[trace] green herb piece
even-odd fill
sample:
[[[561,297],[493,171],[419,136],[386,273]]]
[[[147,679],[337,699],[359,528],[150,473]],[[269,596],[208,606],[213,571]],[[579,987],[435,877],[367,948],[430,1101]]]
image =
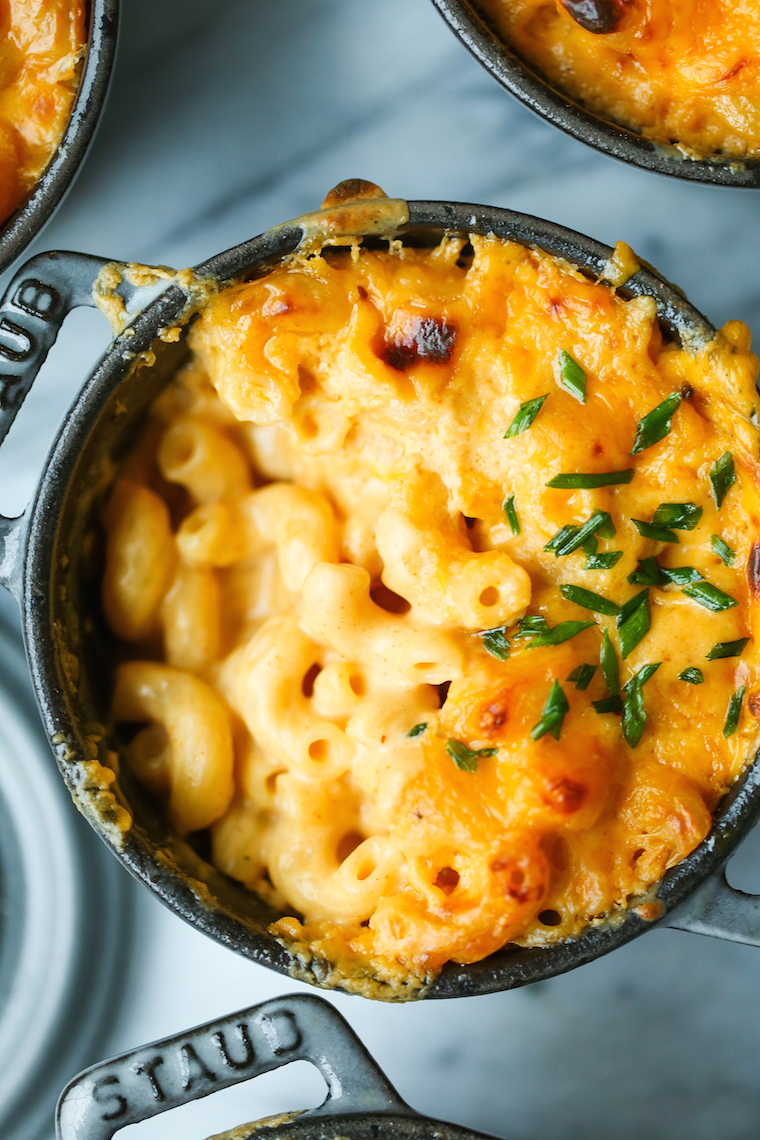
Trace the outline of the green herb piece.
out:
[[[645,589],[627,602],[621,609],[617,617],[619,643],[621,655],[623,659],[627,658],[644,637],[651,627],[651,616],[649,600],[649,590]]]
[[[608,689],[611,695],[617,695],[619,691],[619,664],[616,651],[609,635],[609,631],[605,629],[603,636],[600,657],[600,663],[603,676]]]
[[[655,526],[642,520],[632,519],[632,521],[642,536],[655,541],[678,544],[680,540],[673,530]]]
[[[703,513],[703,508],[691,502],[685,503],[661,503],[656,509],[652,519],[652,524],[656,526],[691,531],[698,525]]]
[[[640,560],[635,571],[630,574],[627,578],[628,582],[632,584],[651,585],[662,585],[666,583],[667,579],[656,557],[652,556]]]
[[[710,538],[711,547],[716,555],[718,555],[725,564],[730,567],[734,564],[736,553],[720,536],[713,534]]]
[[[709,660],[713,660],[725,658],[737,657],[741,655],[750,638],[746,637],[729,642],[716,643],[705,657]]]
[[[627,484],[632,481],[634,474],[634,468],[619,471],[602,473],[560,473],[545,485],[550,488],[572,490],[583,489],[593,489],[622,484]]]
[[[643,686],[654,674],[659,668],[661,663],[644,665],[626,685],[626,695],[623,703],[622,722],[623,735],[629,747],[633,748],[638,745],[642,737],[647,720],[643,697]]]
[[[692,685],[699,685],[703,683],[705,679],[701,670],[696,667],[688,667],[678,674],[678,678]]]
[[[427,727],[427,722],[421,722],[412,727],[407,734],[408,738],[415,738],[421,735]]]
[[[667,582],[683,586],[697,582],[704,581],[703,576],[699,571],[692,567],[683,566],[685,567],[662,568],[663,574]]]
[[[554,679],[542,712],[541,720],[535,725],[531,732],[531,739],[538,740],[548,732],[558,741],[565,715],[569,710],[569,704],[559,681]]]
[[[539,647],[559,645],[572,638],[582,631],[595,625],[594,621],[567,621],[560,624],[546,632],[538,634],[527,644],[526,648],[531,649]]]
[[[744,697],[747,688],[746,683],[732,695],[730,700],[725,724],[723,730],[723,736],[727,738],[733,735],[737,729]]]
[[[575,585],[560,585],[560,592],[565,599],[591,611],[609,616],[616,616],[620,609],[618,605],[598,594]]]
[[[578,535],[580,528],[574,525],[570,524],[561,528],[549,541],[543,549],[546,551],[557,553],[559,549],[563,544]]]
[[[518,630],[513,636],[517,638],[532,636],[536,634],[548,632],[550,628],[545,618],[539,615],[527,615],[517,621]]]
[[[516,415],[506,432],[503,438],[508,439],[516,437],[530,428],[540,411],[542,406],[548,395],[548,393],[540,397],[521,403]]]
[[[472,750],[462,742],[454,739],[449,739],[446,746],[446,751],[452,758],[459,769],[473,774],[477,769],[479,759],[495,756],[498,750],[494,747]]]
[[[589,555],[583,569],[586,570],[605,570],[613,568],[623,555],[622,551],[605,552]]]
[[[661,440],[670,432],[673,415],[681,404],[682,398],[680,393],[674,392],[650,412],[642,418],[638,425],[634,442],[630,455],[637,455]]]
[[[581,550],[589,557],[595,555],[598,549],[598,541],[595,536],[591,536],[582,544]]]
[[[568,681],[574,683],[577,690],[582,691],[586,690],[596,671],[597,666],[590,663],[584,663],[575,668],[567,678]]]
[[[709,476],[715,500],[718,508],[720,508],[729,490],[736,480],[734,461],[732,453],[728,450],[717,460],[710,471]]]
[[[621,697],[616,694],[600,700],[592,702],[592,706],[598,714],[615,713],[621,712],[623,707],[623,702]]]
[[[579,400],[582,405],[586,403],[586,374],[584,370],[566,350],[560,350],[558,354],[558,362],[562,385],[569,393]]]
[[[503,504],[503,509],[507,516],[513,535],[518,536],[521,532],[521,526],[516,512],[515,503],[515,497],[513,492]]]
[[[705,608],[713,612],[720,612],[737,606],[739,602],[712,584],[705,581],[697,581],[683,587],[682,593],[692,599]]]
[[[478,635],[482,641],[485,649],[492,655],[503,662],[508,659],[510,652],[510,642],[506,635],[506,625],[479,632]]]
[[[545,545],[544,550],[552,550],[557,558],[568,555],[583,546],[588,539],[598,534],[610,538],[615,535],[615,528],[610,515],[607,511],[597,510],[581,527],[573,526],[565,526]]]

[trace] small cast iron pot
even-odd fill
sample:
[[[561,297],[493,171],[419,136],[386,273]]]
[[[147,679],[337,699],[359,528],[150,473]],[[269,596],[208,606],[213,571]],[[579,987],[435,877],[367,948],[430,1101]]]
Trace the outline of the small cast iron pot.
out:
[[[0,272],[9,267],[24,251],[45,226],[69,189],[85,157],[93,137],[108,90],[117,42],[119,0],[90,0],[87,5],[88,31],[84,60],[77,92],[63,136],[49,163],[18,210],[0,226]]]
[[[320,1107],[238,1126],[212,1140],[252,1140],[263,1133],[274,1140],[485,1140],[484,1134],[419,1115],[402,1100],[344,1018],[323,998],[304,994],[279,997],[100,1063],[76,1076],[61,1094],[56,1114],[56,1140],[109,1140],[118,1130],[296,1061],[310,1061],[320,1072],[329,1090]]]
[[[668,146],[651,141],[594,113],[575,102],[526,63],[495,34],[479,11],[476,0],[432,0],[436,7],[457,36],[489,73],[505,88],[538,115],[577,139],[612,157],[648,170],[682,179],[733,187],[760,188],[760,159],[737,159],[721,155],[709,156],[699,160],[686,157],[674,146]]]
[[[546,948],[522,949],[511,946],[465,968],[450,963],[429,986],[398,991],[364,977],[348,978],[325,962],[282,945],[265,928],[279,916],[256,896],[211,867],[202,840],[182,841],[123,765],[115,785],[108,787],[112,756],[107,724],[113,646],[98,609],[102,543],[99,519],[114,473],[141,430],[149,404],[188,356],[185,332],[193,312],[188,293],[174,281],[157,296],[139,285],[121,290],[133,315],[128,327],[115,338],[77,396],[54,443],[31,505],[20,519],[0,519],[0,580],[19,600],[30,669],[46,732],[65,780],[79,808],[125,866],[179,916],[228,947],[256,961],[316,985],[388,999],[474,995],[516,987],[569,970],[626,943],[657,923],[760,946],[760,898],[732,890],[725,881],[723,865],[760,816],[760,766],[754,761],[719,806],[710,835],[641,902],[574,938]],[[275,228],[198,266],[196,276],[224,282],[262,274],[314,234],[364,234],[368,243],[392,236],[416,245],[434,245],[445,232],[495,234],[563,257],[594,278],[604,278],[610,248],[558,225],[506,210],[459,203],[377,199],[341,205]],[[33,258],[17,274],[0,305],[0,442],[4,438],[67,313],[77,306],[93,304],[93,286],[109,261],[77,253],[46,253]],[[621,293],[654,297],[664,335],[696,348],[715,335],[710,323],[653,270],[644,267],[628,280]],[[162,330],[179,328],[179,339],[161,338]]]

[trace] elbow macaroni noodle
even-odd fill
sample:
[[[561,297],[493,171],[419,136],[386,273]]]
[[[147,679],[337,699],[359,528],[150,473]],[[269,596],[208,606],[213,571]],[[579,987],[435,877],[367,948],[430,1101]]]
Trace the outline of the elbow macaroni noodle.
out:
[[[124,752],[137,778],[162,800],[180,833],[210,828],[214,864],[280,908],[277,936],[389,971],[431,975],[447,961],[474,962],[511,941],[534,946],[570,936],[642,894],[707,835],[713,810],[758,745],[760,674],[754,631],[760,561],[755,362],[744,326],[732,322],[695,356],[662,341],[651,299],[626,300],[557,259],[496,238],[448,238],[433,250],[337,251],[294,258],[257,280],[226,288],[210,301],[189,335],[194,356],[155,403],[147,428],[106,504],[103,608],[112,631],[132,649],[116,673],[112,718],[131,727]],[[662,567],[686,567],[738,604],[711,610],[663,576],[649,587],[650,627],[630,650],[613,615],[643,587],[629,582],[641,559]],[[660,503],[694,503],[702,516],[667,542],[641,534],[632,519],[650,520]],[[638,423],[675,391],[681,396],[669,430],[631,458]],[[630,482],[557,490],[546,485],[558,473],[628,471]],[[565,555],[550,546],[558,532],[576,533],[598,511],[611,523]],[[618,711],[597,711],[593,703],[616,697],[615,681],[598,667],[605,629],[620,673]],[[564,350],[585,373],[586,406],[564,386],[556,361]],[[734,456],[735,479],[718,505],[709,474],[727,450]],[[658,664],[635,707],[625,688],[646,664]],[[507,431],[528,400],[547,397],[524,430]],[[745,639],[739,653],[707,660],[712,645]],[[724,733],[729,703],[744,685],[735,731]],[[566,587],[591,591],[607,610],[585,606]],[[732,565],[716,555],[710,536],[718,534],[734,554]],[[647,717],[637,742],[626,720],[638,707]],[[568,679],[584,664],[596,670],[584,689]],[[558,684],[565,707],[558,724],[550,702]],[[689,684],[680,674],[698,665],[705,683]],[[580,623],[565,640],[551,634],[567,622]],[[503,507],[511,495],[517,527]]]

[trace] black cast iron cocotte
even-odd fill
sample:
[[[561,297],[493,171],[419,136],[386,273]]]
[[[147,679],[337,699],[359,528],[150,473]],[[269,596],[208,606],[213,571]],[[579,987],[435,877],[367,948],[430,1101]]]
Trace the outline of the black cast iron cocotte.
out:
[[[744,159],[718,154],[696,159],[679,150],[677,146],[658,143],[613,122],[575,102],[511,49],[491,29],[476,0],[432,0],[436,7],[459,39],[488,72],[508,91],[541,117],[573,137],[612,157],[647,170],[681,179],[738,188],[760,188],[760,158]]]
[[[471,966],[448,965],[429,985],[387,986],[364,976],[347,977],[324,960],[282,944],[265,929],[278,915],[256,896],[209,865],[202,842],[182,841],[124,765],[113,764],[116,745],[108,730],[112,645],[98,607],[102,544],[99,519],[112,479],[143,425],[149,404],[188,356],[185,333],[193,311],[190,294],[175,279],[156,296],[156,287],[123,284],[120,288],[132,317],[91,373],[69,411],[50,452],[32,503],[20,519],[0,519],[0,580],[18,599],[31,674],[44,725],[58,764],[77,806],[129,871],[179,916],[231,949],[280,972],[322,986],[393,1000],[477,995],[524,985],[568,970],[619,947],[658,923],[760,946],[760,897],[737,892],[727,885],[722,866],[760,816],[760,766],[753,762],[720,805],[710,835],[645,897],[574,938],[541,949],[510,946]],[[570,230],[512,211],[462,203],[376,199],[328,209],[273,229],[196,267],[195,281],[211,278],[222,283],[263,274],[315,234],[366,234],[374,242],[393,237],[422,246],[434,245],[447,232],[494,234],[563,257],[593,278],[604,279],[612,249]],[[17,274],[0,305],[0,442],[4,438],[67,313],[78,305],[94,305],[93,288],[113,262],[88,255],[60,252],[33,257]],[[697,348],[715,335],[710,323],[655,271],[642,267],[621,288],[622,296],[653,296],[665,336]],[[179,340],[164,333],[181,325]]]

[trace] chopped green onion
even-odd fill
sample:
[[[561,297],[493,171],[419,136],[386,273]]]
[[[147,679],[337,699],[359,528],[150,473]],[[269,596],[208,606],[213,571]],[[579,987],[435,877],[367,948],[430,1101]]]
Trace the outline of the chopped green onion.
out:
[[[692,599],[705,608],[713,612],[720,612],[737,606],[739,602],[712,584],[705,581],[697,581],[683,587],[682,593]]]
[[[513,535],[518,536],[521,532],[521,526],[517,516],[515,505],[515,497],[513,492],[503,504],[503,509],[507,516]]]
[[[550,628],[545,618],[539,615],[527,615],[517,621],[518,630],[513,636],[517,638],[532,636],[535,634],[548,632]]]
[[[510,642],[506,635],[506,625],[479,632],[478,635],[482,641],[485,649],[493,656],[502,661],[507,660],[510,653]]]
[[[589,555],[583,569],[586,570],[605,570],[613,568],[622,557],[623,551],[613,551]]]
[[[723,736],[727,738],[733,735],[737,729],[744,697],[747,688],[746,683],[732,695],[730,700],[725,724],[723,730]]]
[[[748,637],[729,642],[716,643],[706,656],[708,660],[713,660],[725,658],[737,657],[741,655],[750,638]]]
[[[736,553],[720,536],[713,534],[710,539],[711,546],[715,554],[718,555],[725,564],[730,567],[734,564]]]
[[[623,704],[622,727],[624,737],[629,747],[633,748],[638,745],[642,737],[647,720],[642,691],[644,685],[660,667],[661,663],[644,665],[626,685],[626,696]]]
[[[527,645],[527,650],[539,647],[559,645],[572,638],[582,631],[595,625],[594,621],[567,621],[560,624],[547,632],[536,635]]]
[[[683,586],[693,583],[703,581],[703,575],[693,567],[683,566],[685,567],[662,568],[662,572],[667,582]]]
[[[507,439],[518,436],[530,428],[540,411],[542,406],[548,395],[548,393],[540,397],[521,403],[516,415],[503,437]]]
[[[703,509],[692,502],[685,503],[663,503],[658,506],[652,519],[652,524],[656,526],[691,531],[698,525],[703,513]]]
[[[621,697],[616,694],[600,700],[592,702],[592,706],[598,714],[613,713],[618,713],[622,711],[623,705]]]
[[[602,473],[560,473],[545,485],[550,488],[572,490],[583,489],[593,489],[622,484],[627,484],[632,481],[634,474],[634,468],[619,471]]]
[[[572,585],[560,585],[560,592],[565,599],[591,611],[609,616],[616,616],[620,609],[618,605],[607,598],[578,586]]]
[[[665,584],[667,580],[663,571],[656,557],[650,556],[639,561],[636,570],[627,577],[628,582],[632,584],[649,585],[660,585]]]
[[[558,741],[565,715],[569,710],[569,704],[562,688],[558,680],[554,679],[542,712],[541,720],[535,725],[531,732],[531,737],[534,741],[540,739],[548,732]]]
[[[642,418],[638,425],[634,442],[630,455],[637,455],[661,440],[670,432],[672,419],[683,399],[680,393],[674,392],[650,412]]]
[[[580,528],[574,525],[570,524],[561,528],[547,543],[544,548],[545,551],[554,552],[556,555],[558,551],[567,541],[577,536],[579,532]]]
[[[642,520],[632,519],[632,521],[642,536],[655,541],[678,544],[680,540],[673,530],[655,526]]]
[[[558,362],[562,385],[569,393],[579,400],[582,405],[586,403],[586,373],[567,351],[561,349],[558,354]]]
[[[727,450],[716,462],[710,471],[709,476],[717,506],[721,507],[728,491],[735,482],[736,478],[733,454]]]
[[[496,755],[498,749],[494,747],[472,750],[462,742],[454,739],[449,739],[446,746],[446,751],[452,758],[459,769],[465,771],[474,773],[477,769],[479,758],[487,758]]]
[[[699,685],[703,683],[705,679],[701,670],[696,667],[687,667],[677,676],[682,680],[693,685]]]
[[[609,631],[605,629],[603,636],[600,657],[600,663],[603,676],[610,694],[617,695],[619,691],[619,664],[616,651],[609,635]]]
[[[619,643],[622,659],[626,659],[651,628],[651,615],[649,601],[649,590],[645,589],[627,602],[621,609],[617,617]]]
[[[577,690],[581,691],[586,690],[596,671],[597,666],[590,663],[584,663],[575,668],[567,678],[568,681],[574,683]]]
[[[580,527],[570,525],[562,528],[544,547],[545,551],[553,551],[556,557],[566,556],[583,546],[586,541],[597,533],[610,538],[614,536],[615,530],[611,517],[607,511],[598,510]]]
[[[598,548],[598,540],[595,536],[591,536],[582,544],[581,551],[588,556],[596,555]]]
[[[407,736],[411,738],[415,738],[421,735],[427,727],[427,722],[421,722],[413,726],[407,734]]]

